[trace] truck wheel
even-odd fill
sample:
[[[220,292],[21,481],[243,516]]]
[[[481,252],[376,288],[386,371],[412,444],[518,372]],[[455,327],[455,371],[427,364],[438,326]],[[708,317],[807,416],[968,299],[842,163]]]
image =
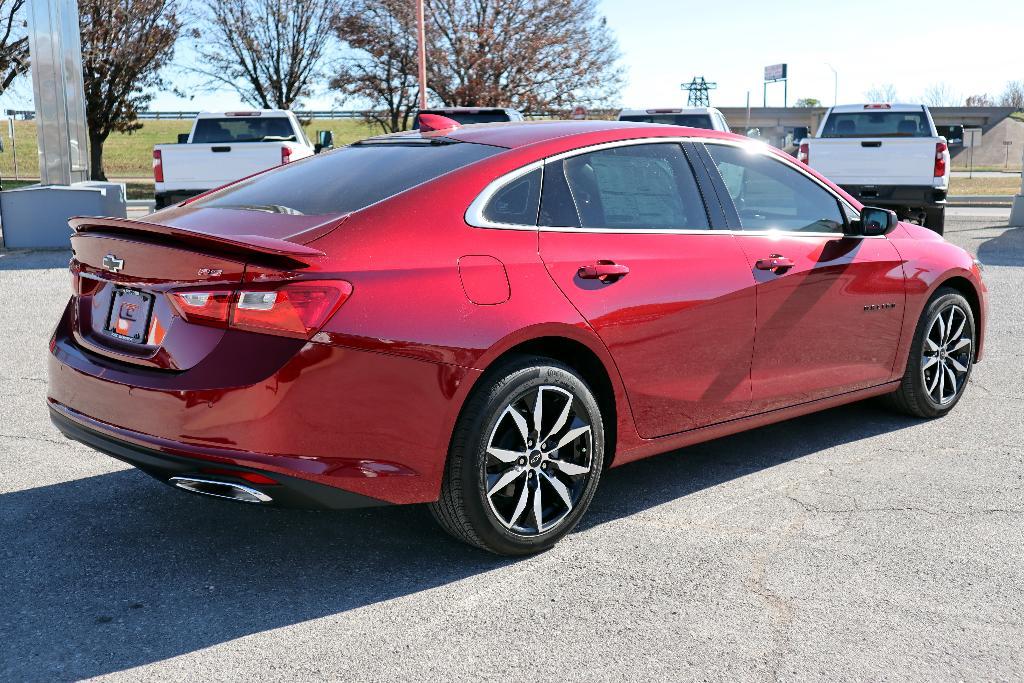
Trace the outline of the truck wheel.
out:
[[[162,194],[155,194],[155,210],[159,210],[167,206],[166,196]]]
[[[930,229],[940,235],[944,234],[944,221],[945,207],[926,210],[926,216],[924,226]]]

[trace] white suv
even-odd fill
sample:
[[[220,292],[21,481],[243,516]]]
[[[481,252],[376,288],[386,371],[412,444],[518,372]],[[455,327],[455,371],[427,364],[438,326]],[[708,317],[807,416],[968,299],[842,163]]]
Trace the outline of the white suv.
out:
[[[731,132],[725,118],[720,111],[712,107],[698,107],[695,108],[624,109],[620,112],[618,120],[683,126]]]

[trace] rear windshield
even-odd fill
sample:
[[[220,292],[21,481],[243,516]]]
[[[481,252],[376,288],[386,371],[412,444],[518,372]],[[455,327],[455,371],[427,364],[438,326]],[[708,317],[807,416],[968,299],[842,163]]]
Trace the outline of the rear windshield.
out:
[[[383,142],[356,144],[285,166],[240,182],[195,202],[192,206],[239,209],[296,215],[324,215],[353,212],[459,168],[501,152],[504,148],[468,143],[406,143]]]
[[[707,129],[713,129],[712,122],[710,116],[702,114],[655,114],[651,115],[622,115],[619,120],[646,123],[655,123]]]
[[[821,137],[830,138],[875,137],[931,137],[931,130],[924,112],[902,112],[873,111],[869,112],[834,113],[827,118]]]
[[[224,118],[206,118],[197,120],[192,143],[230,143],[276,141],[296,141],[290,120],[284,117],[226,117]]]
[[[447,113],[443,111],[433,111],[425,110],[423,113],[440,115],[453,120],[461,124],[492,123],[499,122],[507,122],[511,120],[507,112],[500,110],[487,110],[476,112],[461,112]],[[419,129],[419,115],[417,115],[413,125],[414,129]]]

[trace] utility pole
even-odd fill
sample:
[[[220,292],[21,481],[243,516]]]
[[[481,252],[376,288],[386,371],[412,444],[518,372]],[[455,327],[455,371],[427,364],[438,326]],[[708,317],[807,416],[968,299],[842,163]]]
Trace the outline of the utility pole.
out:
[[[833,106],[839,105],[839,73],[836,68],[832,66],[826,61],[824,65],[833,71]]]
[[[1020,192],[1014,197],[1009,220],[1009,225],[1015,227],[1024,227],[1024,150],[1022,150],[1022,180]]]
[[[416,0],[417,4],[418,57],[418,76],[419,98],[419,108],[424,110],[427,106],[426,56],[425,41],[425,31],[424,0]]]

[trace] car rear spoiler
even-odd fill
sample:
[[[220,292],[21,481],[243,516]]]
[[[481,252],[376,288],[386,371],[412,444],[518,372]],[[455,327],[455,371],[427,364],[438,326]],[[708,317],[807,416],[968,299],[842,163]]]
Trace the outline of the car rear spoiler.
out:
[[[95,233],[162,237],[161,242],[166,241],[228,254],[250,257],[254,256],[277,262],[286,261],[289,265],[309,266],[311,259],[324,256],[324,252],[305,245],[286,240],[256,235],[220,235],[179,228],[162,224],[119,218],[78,216],[69,219],[69,224],[76,234]]]

